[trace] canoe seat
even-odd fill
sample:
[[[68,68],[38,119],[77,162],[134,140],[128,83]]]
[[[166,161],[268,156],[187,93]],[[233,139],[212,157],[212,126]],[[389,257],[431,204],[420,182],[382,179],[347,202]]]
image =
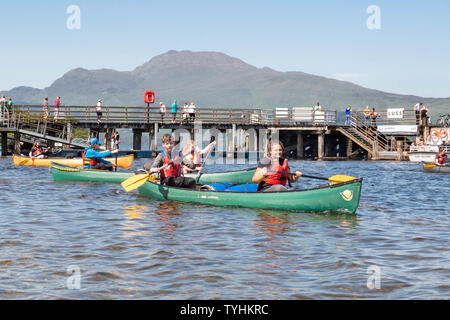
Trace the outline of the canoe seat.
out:
[[[257,184],[250,184],[234,185],[234,186],[230,183],[217,183],[215,184],[211,184],[203,185],[200,189],[200,190],[221,191],[244,192],[256,192],[257,190]]]

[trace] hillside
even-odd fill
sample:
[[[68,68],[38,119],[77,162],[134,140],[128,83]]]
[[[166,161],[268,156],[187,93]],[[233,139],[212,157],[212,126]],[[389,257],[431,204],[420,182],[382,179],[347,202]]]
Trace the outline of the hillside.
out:
[[[150,89],[156,91],[156,100],[170,104],[174,98],[180,102],[186,101],[194,101],[198,107],[241,107],[270,108],[278,106],[312,106],[318,100],[324,108],[342,111],[350,104],[355,111],[368,105],[382,111],[389,107],[400,107],[411,108],[417,101],[423,101],[431,110],[434,115],[450,112],[450,98],[426,98],[417,96],[394,94],[366,88],[351,83],[299,72],[281,72],[268,68],[257,68],[235,58],[216,52],[171,51],[154,57],[149,61],[131,71],[117,71],[109,69],[89,70],[78,68],[69,71],[46,88],[38,89],[27,87],[18,87],[0,94],[13,97],[13,101],[18,104],[41,104],[44,97],[48,96],[51,102],[59,94],[64,105],[93,105],[102,97],[105,105],[143,105],[143,91]]]

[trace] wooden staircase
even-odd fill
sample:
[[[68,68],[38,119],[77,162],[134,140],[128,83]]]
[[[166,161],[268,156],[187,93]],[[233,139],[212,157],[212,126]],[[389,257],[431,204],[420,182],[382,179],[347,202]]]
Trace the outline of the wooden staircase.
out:
[[[367,125],[356,125],[356,121],[351,121],[351,125],[347,127],[339,127],[336,129],[352,141],[368,152],[369,155],[374,156],[374,153],[388,151],[390,151],[388,140],[385,135],[379,132],[375,127]]]

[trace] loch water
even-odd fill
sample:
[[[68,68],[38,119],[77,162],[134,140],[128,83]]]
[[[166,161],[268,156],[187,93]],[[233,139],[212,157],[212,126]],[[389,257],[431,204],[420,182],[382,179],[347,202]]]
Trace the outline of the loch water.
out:
[[[363,178],[362,194],[356,215],[334,214],[320,214],[212,206],[152,200],[139,195],[136,190],[127,194],[119,184],[72,182],[54,182],[48,167],[13,166],[11,157],[0,158],[0,299],[395,299],[450,299],[450,174],[424,173],[420,164],[389,161],[378,162],[366,161],[290,161],[291,168],[312,175],[327,177],[337,174],[344,174]],[[214,171],[232,170],[253,166],[249,163],[238,165],[209,165],[205,170]],[[324,183],[319,180],[301,178],[294,188],[306,188]],[[136,159],[133,168],[141,168],[146,159]]]

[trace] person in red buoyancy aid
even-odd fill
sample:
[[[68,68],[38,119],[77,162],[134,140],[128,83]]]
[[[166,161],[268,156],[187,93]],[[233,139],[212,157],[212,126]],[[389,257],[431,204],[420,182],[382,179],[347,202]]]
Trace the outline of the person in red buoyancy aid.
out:
[[[265,157],[259,162],[258,167],[252,179],[252,183],[258,184],[258,191],[267,192],[287,191],[286,184],[288,182],[296,182],[302,174],[300,171],[296,171],[293,176],[289,167],[288,160],[282,157],[283,153],[283,144],[280,142],[272,142],[270,145],[270,157]]]
[[[174,153],[174,142],[170,134],[166,134],[161,138],[164,151],[157,156],[153,162],[149,161],[145,163],[144,168],[151,173],[160,173],[161,180],[161,184],[171,186],[185,188],[192,188],[195,184],[195,179],[182,176],[183,172],[182,165],[195,170],[195,164],[184,157]],[[165,165],[169,165],[161,170],[160,168]]]
[[[199,149],[199,148],[195,146],[195,144],[194,140],[190,140],[186,145],[184,149],[183,150],[183,156],[189,161],[194,163],[195,165],[195,169],[191,169],[186,166],[183,166],[183,172],[184,174],[188,173],[197,172],[202,170],[201,157],[203,154],[207,154],[208,153],[215,147],[216,143],[216,141],[211,142],[207,147],[203,149]]]
[[[48,157],[47,153],[50,149],[50,147],[49,147],[44,150],[41,146],[38,140],[35,142],[34,142],[32,147],[29,153],[30,158],[35,158],[42,159]]]
[[[440,148],[438,153],[436,155],[435,160],[435,164],[439,166],[445,166],[446,158],[447,160],[447,155],[445,153],[445,149],[441,148]]]

